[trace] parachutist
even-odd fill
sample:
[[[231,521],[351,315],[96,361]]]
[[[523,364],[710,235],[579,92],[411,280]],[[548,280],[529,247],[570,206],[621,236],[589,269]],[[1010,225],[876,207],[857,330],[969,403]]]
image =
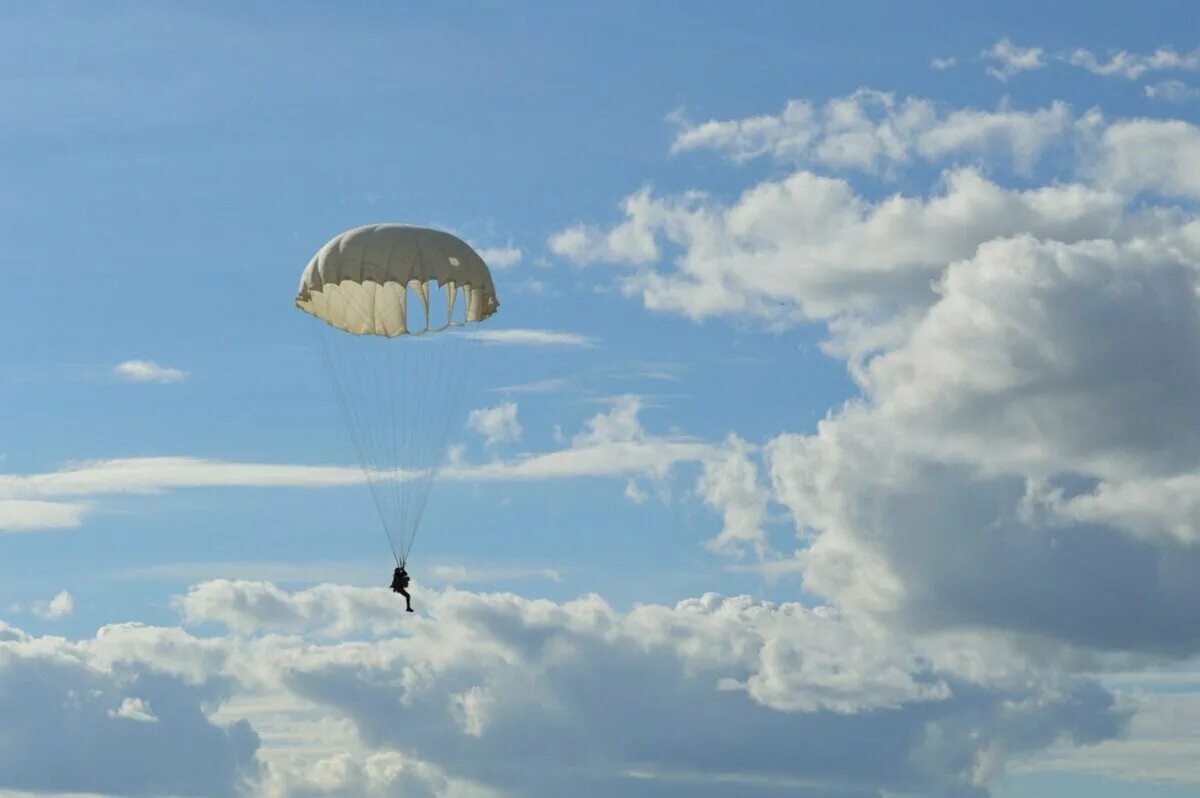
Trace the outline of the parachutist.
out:
[[[406,600],[406,612],[414,612],[411,605],[411,597],[406,588],[410,582],[410,578],[403,566],[395,567],[391,588],[395,592],[401,594]]]

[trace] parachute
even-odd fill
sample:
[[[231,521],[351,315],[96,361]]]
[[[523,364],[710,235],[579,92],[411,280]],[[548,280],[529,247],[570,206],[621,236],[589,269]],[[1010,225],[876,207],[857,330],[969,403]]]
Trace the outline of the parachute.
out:
[[[395,224],[359,227],[336,236],[317,253],[304,270],[295,302],[299,309],[327,323],[317,331],[326,372],[396,562],[403,567],[411,551],[435,479],[446,458],[445,443],[473,365],[474,339],[452,328],[485,321],[500,307],[490,272],[480,255],[457,237],[434,229]]]

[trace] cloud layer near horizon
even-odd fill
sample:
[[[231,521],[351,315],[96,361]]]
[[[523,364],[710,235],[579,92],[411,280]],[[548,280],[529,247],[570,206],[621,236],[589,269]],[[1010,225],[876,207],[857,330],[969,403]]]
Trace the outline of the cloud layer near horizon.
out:
[[[972,795],[986,789],[1009,758],[1064,738],[1086,743],[1111,738],[1127,717],[1095,682],[1041,669],[1008,644],[969,635],[898,637],[882,626],[828,609],[707,595],[672,606],[646,605],[620,614],[595,595],[562,604],[504,594],[420,590],[428,615],[401,614],[387,590],[324,585],[290,594],[269,583],[218,580],[197,585],[176,601],[186,624],[227,627],[230,633],[201,637],[182,629],[125,624],[104,627],[92,641],[36,637],[0,626],[0,718],[38,717],[54,704],[62,724],[97,733],[70,741],[84,763],[105,755],[109,741],[129,743],[128,736],[154,734],[161,762],[110,762],[102,789],[123,794],[229,794],[244,780],[269,786],[271,795],[387,794],[398,777],[412,779],[416,794],[447,795],[501,793],[606,795],[618,790],[628,795],[769,794],[782,785],[806,785],[844,796],[874,796],[881,790],[914,790],[930,796]],[[206,735],[231,765],[225,769],[176,767],[169,789],[153,780],[196,735]],[[347,721],[345,747],[296,759],[297,738]],[[1,785],[32,789],[94,789],[101,784],[64,771],[38,779],[31,775]],[[260,744],[253,730],[290,711],[309,719],[291,726],[291,743],[267,733],[255,768],[248,764]],[[46,744],[29,729],[0,721],[0,731],[31,746]],[[54,690],[20,690],[34,672],[53,675]],[[322,774],[311,768],[317,759],[330,762]],[[25,773],[13,762],[0,773]]]

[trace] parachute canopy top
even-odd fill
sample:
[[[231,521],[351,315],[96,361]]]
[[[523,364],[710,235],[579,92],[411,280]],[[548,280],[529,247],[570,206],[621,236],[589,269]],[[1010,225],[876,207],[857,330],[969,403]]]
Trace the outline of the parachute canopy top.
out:
[[[304,270],[295,302],[298,308],[350,334],[393,337],[406,334],[415,335],[484,320],[497,311],[499,304],[490,272],[481,257],[467,243],[444,231],[400,224],[376,224],[348,230],[333,238],[315,255]],[[446,311],[438,326],[431,326],[430,292],[439,288],[445,297]],[[424,315],[410,311],[410,291],[420,302]],[[457,309],[460,292],[463,309]]]

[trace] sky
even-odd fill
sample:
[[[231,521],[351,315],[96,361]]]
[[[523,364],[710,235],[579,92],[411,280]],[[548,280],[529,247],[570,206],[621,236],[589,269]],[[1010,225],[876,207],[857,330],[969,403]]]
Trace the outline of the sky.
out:
[[[1200,47],[1192,3],[884,3],[111,3],[11,3],[0,17],[0,276],[0,727],[0,796],[647,796],[1193,798],[1200,785],[1200,167]],[[321,325],[292,305],[302,270],[324,243],[346,229],[388,221],[439,228],[468,241],[490,265],[501,307],[471,338],[473,364],[410,562],[414,615],[387,589],[393,564],[321,359]]]

